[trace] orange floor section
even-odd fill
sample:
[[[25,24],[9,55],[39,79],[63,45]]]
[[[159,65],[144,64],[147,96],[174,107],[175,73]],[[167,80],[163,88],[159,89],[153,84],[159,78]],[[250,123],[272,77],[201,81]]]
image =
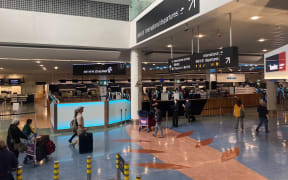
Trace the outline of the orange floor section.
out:
[[[206,145],[211,144],[212,139],[205,140],[204,142],[199,142],[194,139],[189,137],[190,132],[181,134],[169,129],[165,129],[164,132],[165,138],[156,138],[152,136],[152,133],[142,132],[139,133],[138,126],[129,126],[127,129],[127,133],[136,140],[135,142],[145,150],[150,150],[152,154],[164,163],[146,163],[134,164],[137,166],[160,169],[176,169],[194,180],[220,179],[225,180],[266,180],[266,178],[233,159],[240,153],[238,148],[228,150],[224,152],[220,152]],[[164,151],[160,153],[156,152],[152,152],[153,150]],[[175,138],[180,136],[182,138]]]

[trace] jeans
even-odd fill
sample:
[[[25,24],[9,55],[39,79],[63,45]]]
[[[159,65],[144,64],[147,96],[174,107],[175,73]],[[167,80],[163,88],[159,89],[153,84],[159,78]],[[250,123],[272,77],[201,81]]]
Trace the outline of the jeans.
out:
[[[263,124],[264,122],[265,126],[265,131],[268,132],[268,119],[265,117],[259,117],[260,122],[257,128],[256,129],[257,132],[259,129]]]
[[[158,130],[159,128],[161,135],[161,137],[165,137],[163,135],[163,131],[161,125],[161,123],[157,122],[156,123],[155,129],[154,136],[157,136]]]
[[[70,139],[69,140],[70,144],[71,143],[75,136],[76,137],[77,136],[77,132],[74,132],[74,133]]]
[[[236,125],[235,129],[238,129],[239,124],[239,120],[241,124],[241,128],[244,129],[244,122],[242,117],[236,117],[237,122]]]

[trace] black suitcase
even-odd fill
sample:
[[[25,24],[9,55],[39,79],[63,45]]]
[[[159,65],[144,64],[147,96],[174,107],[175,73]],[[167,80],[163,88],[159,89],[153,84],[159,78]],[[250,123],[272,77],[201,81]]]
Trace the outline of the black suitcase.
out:
[[[93,151],[93,134],[91,133],[86,133],[88,132],[81,134],[79,137],[79,152],[80,154],[87,153],[92,153]]]

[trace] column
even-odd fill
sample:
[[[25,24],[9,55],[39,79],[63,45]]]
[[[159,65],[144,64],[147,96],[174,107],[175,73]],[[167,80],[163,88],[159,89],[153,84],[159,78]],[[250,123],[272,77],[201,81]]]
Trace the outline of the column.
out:
[[[131,68],[131,109],[131,119],[134,121],[139,119],[138,112],[142,107],[142,86],[140,86],[136,83],[141,83],[142,79],[142,74],[141,61],[142,55],[141,51],[136,49],[132,49],[131,52],[130,56]]]
[[[269,81],[266,82],[267,88],[267,107],[269,111],[272,111],[277,110],[277,86],[275,82],[267,80]]]

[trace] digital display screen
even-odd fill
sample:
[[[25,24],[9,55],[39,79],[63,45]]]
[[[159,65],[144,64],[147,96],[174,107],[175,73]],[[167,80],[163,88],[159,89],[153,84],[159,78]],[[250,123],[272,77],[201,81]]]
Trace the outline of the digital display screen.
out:
[[[9,85],[17,85],[21,84],[21,79],[9,79],[8,81]]]
[[[5,79],[0,79],[0,85],[4,85],[5,83]]]

